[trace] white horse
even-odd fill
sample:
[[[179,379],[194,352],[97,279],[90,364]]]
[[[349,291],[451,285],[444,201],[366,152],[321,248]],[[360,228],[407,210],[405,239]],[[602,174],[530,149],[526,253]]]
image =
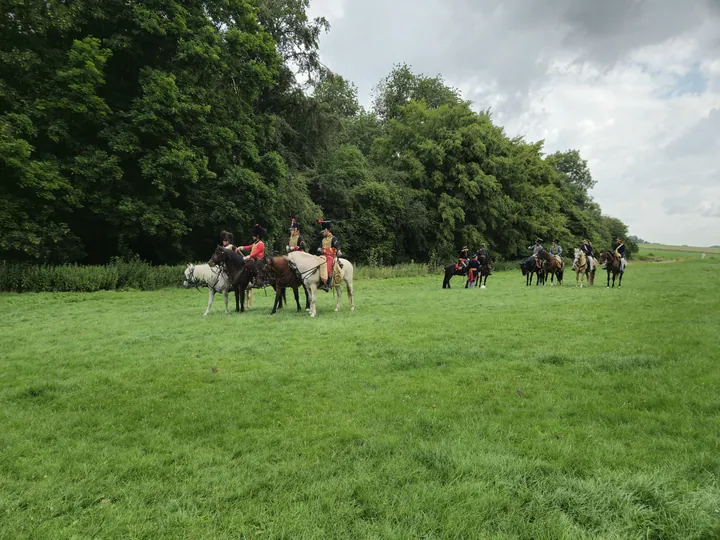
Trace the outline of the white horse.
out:
[[[309,292],[310,298],[310,313],[311,317],[316,317],[316,300],[317,290],[321,283],[320,272],[320,268],[322,264],[327,264],[323,258],[300,251],[295,251],[287,255],[288,260],[296,266],[306,287]],[[354,269],[351,263],[343,258],[339,258],[342,263],[342,279],[346,284],[350,307],[350,311],[354,311],[355,307],[354,302],[354,296],[353,279]],[[336,293],[337,300],[335,312],[340,311],[341,287],[342,283],[339,280],[332,283]]]
[[[185,278],[183,285],[186,288],[196,288],[202,285],[207,285],[209,293],[209,298],[207,308],[203,315],[207,316],[211,309],[213,302],[215,293],[223,292],[225,305],[225,312],[229,314],[228,301],[228,295],[230,290],[232,290],[232,286],[225,272],[219,267],[212,268],[207,264],[196,265],[189,264],[184,272]]]

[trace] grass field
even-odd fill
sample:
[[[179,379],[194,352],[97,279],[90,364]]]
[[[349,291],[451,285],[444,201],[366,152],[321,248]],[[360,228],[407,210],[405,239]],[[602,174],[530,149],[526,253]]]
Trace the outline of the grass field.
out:
[[[700,259],[703,253],[705,253],[705,259],[716,259],[720,260],[720,248],[703,248],[687,246],[675,246],[656,244],[640,244],[638,255],[640,258],[671,259],[689,259],[693,258]]]
[[[357,312],[332,313],[333,295],[323,293],[316,320],[290,311],[269,317],[270,299],[258,294],[254,308],[244,315],[225,315],[219,298],[210,317],[202,318],[207,296],[191,290],[0,295],[0,538],[8,538],[566,538],[720,538],[720,301],[719,260],[628,266],[622,289],[576,289],[573,274],[563,287],[526,287],[519,271],[491,275],[486,290],[464,290],[456,277],[453,290],[441,290],[441,276],[357,281]]]

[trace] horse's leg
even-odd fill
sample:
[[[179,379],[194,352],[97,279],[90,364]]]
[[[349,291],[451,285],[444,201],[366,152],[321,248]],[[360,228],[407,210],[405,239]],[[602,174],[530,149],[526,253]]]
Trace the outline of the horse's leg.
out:
[[[254,290],[255,289],[250,288],[248,289],[247,290],[247,296],[248,308],[251,308],[253,304]]]
[[[297,285],[292,287],[293,291],[295,300],[296,300],[297,310],[299,313],[301,310],[301,309],[299,301],[299,293]]]
[[[610,270],[608,270],[607,273],[607,288],[610,288]]]
[[[317,285],[314,281],[310,286],[310,316],[314,318],[316,315],[316,295]]]
[[[246,291],[245,286],[240,285],[240,312],[244,314],[245,308],[245,299]],[[249,305],[248,303],[248,307],[250,307]]]
[[[350,307],[350,312],[354,312],[355,307],[354,302],[354,289],[352,281],[346,281],[346,285],[347,291]]]
[[[310,311],[310,297],[307,286],[303,282],[303,289],[305,294],[306,300],[306,311]]]
[[[226,307],[225,312],[227,315],[229,312],[229,308],[228,304],[229,298],[229,290],[225,290],[223,293],[224,297],[225,309]]]
[[[336,292],[336,305],[335,312],[339,312],[340,310],[340,306],[342,290],[341,285],[342,285],[342,281],[333,284]]]
[[[272,315],[276,314],[278,304],[280,300],[280,287],[277,283],[275,289],[275,295],[271,312],[271,316]]]
[[[207,316],[209,313],[211,309],[213,302],[215,292],[213,288],[209,288],[209,298],[207,308],[203,316]]]
[[[621,286],[622,280],[624,273],[624,271],[621,271],[619,275],[619,282],[618,287],[620,288]]]
[[[233,285],[233,290],[235,294],[236,308],[236,313],[240,311],[240,305],[239,290],[238,286]]]

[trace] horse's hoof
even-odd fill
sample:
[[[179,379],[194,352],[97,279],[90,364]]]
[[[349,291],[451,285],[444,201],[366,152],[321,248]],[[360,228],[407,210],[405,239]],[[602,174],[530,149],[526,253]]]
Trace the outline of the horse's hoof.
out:
[[[487,286],[483,285],[482,284],[481,289],[486,289],[486,287]]]
[[[350,311],[353,312],[355,311],[354,305],[353,307],[351,307]]]

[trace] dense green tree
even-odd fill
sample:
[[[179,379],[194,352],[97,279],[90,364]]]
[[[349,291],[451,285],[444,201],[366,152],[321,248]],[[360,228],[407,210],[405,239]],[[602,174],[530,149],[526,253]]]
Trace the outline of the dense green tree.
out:
[[[285,244],[290,217],[298,218],[308,239],[314,239],[319,217],[333,220],[345,252],[356,261],[382,264],[411,260],[436,262],[454,257],[458,246],[488,243],[492,253],[505,258],[523,255],[536,236],[572,245],[587,237],[599,246],[610,247],[615,236],[627,237],[627,227],[619,220],[605,216],[588,192],[595,184],[587,164],[576,149],[543,156],[543,143],[508,137],[486,111],[478,113],[440,78],[414,74],[408,65],[397,65],[375,88],[372,112],[359,106],[356,86],[319,62],[318,40],[328,21],[307,17],[308,0],[214,0],[203,2],[171,0],[34,1],[2,3],[0,55],[0,259],[52,262],[104,262],[117,255],[137,255],[155,262],[208,257],[222,227],[234,230],[238,244],[250,241],[250,227],[258,221],[269,230],[268,248],[278,252]]]

